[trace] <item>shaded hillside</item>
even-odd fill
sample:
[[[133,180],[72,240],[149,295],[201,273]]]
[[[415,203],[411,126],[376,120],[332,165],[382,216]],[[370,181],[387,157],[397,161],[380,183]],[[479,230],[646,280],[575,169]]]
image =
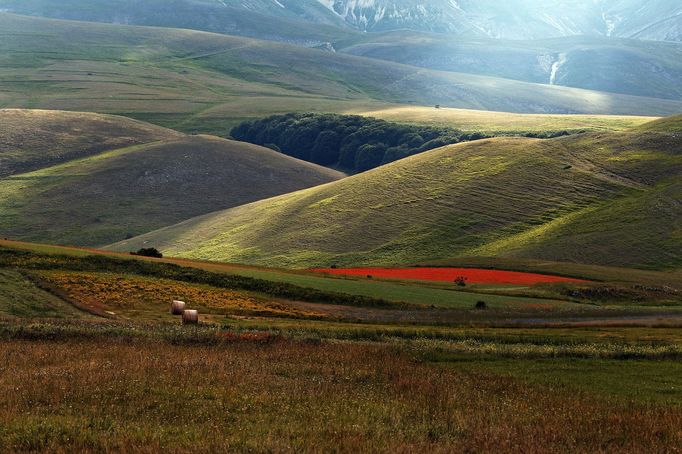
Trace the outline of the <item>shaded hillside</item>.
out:
[[[114,246],[119,251],[152,244],[170,255],[231,261],[305,267],[335,264],[411,264],[426,260],[459,256],[507,256],[644,267],[673,267],[682,265],[680,222],[682,215],[679,178],[682,167],[682,143],[676,133],[634,131],[619,133],[597,133],[547,140],[516,138],[491,139],[445,147],[409,158],[327,185],[197,218]]]
[[[34,170],[73,159],[127,146],[181,137],[182,133],[122,117],[88,113],[56,111],[8,109],[0,109],[0,177]]]
[[[486,110],[545,113],[610,113],[652,115],[672,114],[682,111],[682,102],[620,95],[528,83],[473,75],[434,71],[388,62],[257,40],[183,30],[71,22],[0,14],[0,106],[31,107],[118,113],[185,131],[221,131],[247,118],[262,117],[274,112],[307,111],[343,112],[357,108],[366,110],[392,103],[436,104]]]
[[[198,215],[325,183],[340,178],[343,174],[288,157],[261,147],[205,136],[192,136],[167,141],[118,149],[32,172],[0,178],[0,236],[20,239],[79,245],[101,245],[153,230]]]

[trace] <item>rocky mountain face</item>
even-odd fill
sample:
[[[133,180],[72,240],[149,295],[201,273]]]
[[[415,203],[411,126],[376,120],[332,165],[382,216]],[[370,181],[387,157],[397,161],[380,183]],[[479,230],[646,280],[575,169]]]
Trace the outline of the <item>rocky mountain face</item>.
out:
[[[537,39],[580,35],[593,36],[608,36],[677,41],[682,40],[682,3],[677,0],[508,0],[434,0],[430,1],[410,0],[317,0],[353,27],[363,31],[388,31],[402,28],[421,31],[442,32],[461,35],[508,39]]]

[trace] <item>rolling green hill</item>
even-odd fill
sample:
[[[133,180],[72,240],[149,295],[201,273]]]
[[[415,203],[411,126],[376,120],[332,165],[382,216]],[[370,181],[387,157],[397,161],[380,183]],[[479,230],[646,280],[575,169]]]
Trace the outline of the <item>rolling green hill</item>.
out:
[[[123,117],[89,113],[56,111],[15,109],[0,109],[0,177],[25,172],[114,149],[139,144],[182,137],[182,133]]]
[[[609,265],[662,268],[682,266],[682,243],[680,230],[682,189],[678,178],[682,169],[682,143],[671,125],[672,132],[634,130],[618,133],[593,133],[550,140],[500,138],[455,145],[417,155],[338,182],[196,218],[113,246],[117,250],[129,250],[142,246],[154,246],[171,255],[238,262],[303,267],[334,264],[408,264],[457,256],[492,256],[534,258]],[[665,130],[664,123],[658,122],[657,130]]]
[[[46,108],[121,114],[187,132],[208,132],[226,135],[230,128],[242,120],[279,112],[302,111],[346,112],[352,110],[375,110],[397,103],[432,105],[515,112],[665,115],[682,111],[682,102],[613,94],[449,72],[439,72],[411,66],[276,43],[193,31],[75,22],[0,14],[0,107]]]
[[[190,217],[333,181],[344,175],[334,171],[285,156],[265,148],[208,136],[180,136],[161,141],[115,149],[27,173],[11,175],[0,179],[0,236],[75,245],[96,245],[105,244],[181,221]]]

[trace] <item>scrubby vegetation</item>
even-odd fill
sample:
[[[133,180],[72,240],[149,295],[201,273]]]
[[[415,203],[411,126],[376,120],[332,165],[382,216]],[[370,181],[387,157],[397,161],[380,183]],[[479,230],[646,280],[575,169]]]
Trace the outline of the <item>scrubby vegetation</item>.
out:
[[[93,272],[105,270],[110,273],[114,272],[174,280],[184,282],[205,284],[219,288],[234,289],[258,292],[274,297],[288,298],[306,301],[340,304],[355,306],[400,307],[401,305],[380,299],[318,290],[284,283],[208,271],[166,263],[156,263],[147,261],[122,259],[100,255],[90,255],[81,257],[61,255],[44,255],[0,247],[0,268],[6,267],[30,270],[63,270]]]

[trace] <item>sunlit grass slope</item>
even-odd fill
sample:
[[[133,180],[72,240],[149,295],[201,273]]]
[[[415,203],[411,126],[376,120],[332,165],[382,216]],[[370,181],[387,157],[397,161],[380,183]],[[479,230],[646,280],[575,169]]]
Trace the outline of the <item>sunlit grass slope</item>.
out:
[[[244,119],[282,111],[323,111],[374,110],[396,103],[424,105],[439,104],[464,108],[515,112],[664,115],[682,111],[682,102],[527,83],[491,77],[436,71],[388,62],[271,42],[194,31],[75,22],[0,14],[0,107],[48,108],[122,114],[180,130],[227,134],[232,125]]]
[[[96,154],[105,151],[127,146],[181,137],[179,132],[122,117],[90,113],[40,110],[0,109],[0,177],[33,170],[67,161],[67,160]]]
[[[587,263],[662,268],[682,265],[680,226],[680,181],[682,141],[675,132],[634,131],[616,133],[594,133],[549,140],[498,138],[452,146],[421,154],[335,183],[208,215],[116,245],[116,249],[129,250],[142,245],[158,247],[170,255],[249,263],[304,266],[339,264],[411,264],[425,260],[461,256],[492,256],[536,258]]]
[[[116,149],[31,172],[0,178],[0,235],[13,238],[45,241],[64,244],[89,245],[105,244],[181,221],[190,217],[333,181],[344,175],[335,171],[291,158],[265,148],[208,136],[180,136],[174,139]]]
[[[565,131],[572,132],[599,131],[621,131],[649,123],[656,118],[641,116],[561,115],[539,114],[524,114],[440,107],[440,108],[420,106],[401,106],[397,107],[389,107],[373,110],[357,110],[350,113],[402,123],[412,123],[453,127],[465,131],[480,131],[492,134],[536,133]]]
[[[655,131],[672,133],[677,134],[678,138],[682,132],[682,115],[678,115],[673,117],[663,118],[658,120],[643,124],[640,129],[644,131]]]

